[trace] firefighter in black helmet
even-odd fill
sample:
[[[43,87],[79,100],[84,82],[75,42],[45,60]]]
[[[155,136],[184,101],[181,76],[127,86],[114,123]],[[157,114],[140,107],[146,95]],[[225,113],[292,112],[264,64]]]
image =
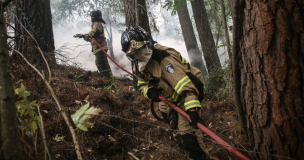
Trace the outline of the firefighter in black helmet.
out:
[[[162,115],[166,122],[170,124],[171,128],[178,128],[181,132],[182,139],[186,148],[189,152],[189,158],[196,160],[205,160],[209,159],[209,154],[203,141],[202,136],[202,131],[197,128],[197,122],[203,123],[200,117],[200,111],[201,106],[200,104],[204,97],[204,82],[202,72],[193,66],[185,59],[175,49],[163,46],[154,41],[151,35],[143,30],[141,27],[128,27],[123,33],[121,39],[122,50],[130,60],[134,62],[132,67],[133,69],[133,73],[139,78],[138,85],[144,96],[157,102],[160,102],[159,105]],[[159,101],[158,94],[169,100],[188,113],[193,123],[191,124],[183,117],[179,115],[172,109],[168,110],[166,104]]]
[[[91,11],[90,13],[92,24],[92,30],[87,34],[83,36],[84,40],[87,41],[91,42],[92,47],[92,51],[96,58],[95,59],[95,63],[100,73],[101,73],[107,77],[110,77],[111,75],[111,71],[110,66],[108,62],[107,56],[103,53],[101,49],[96,43],[93,39],[94,38],[107,53],[108,47],[104,31],[103,24],[105,24],[105,22],[102,18],[102,14],[100,10],[96,10],[98,11]]]

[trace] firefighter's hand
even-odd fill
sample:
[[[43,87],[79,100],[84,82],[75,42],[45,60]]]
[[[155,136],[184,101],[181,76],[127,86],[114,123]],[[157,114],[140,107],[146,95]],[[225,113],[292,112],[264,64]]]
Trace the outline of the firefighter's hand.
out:
[[[192,110],[188,109],[191,111],[188,111],[188,113],[192,122],[193,123],[188,123],[194,127],[192,128],[198,129],[197,124],[197,122],[202,123],[200,124],[204,125],[204,123],[200,117],[197,110]]]
[[[147,95],[149,98],[150,99],[156,102],[160,102],[161,101],[158,97],[162,91],[164,89],[160,88],[149,88],[147,94]]]
[[[76,34],[72,37],[77,38],[84,38],[86,36],[83,34]]]

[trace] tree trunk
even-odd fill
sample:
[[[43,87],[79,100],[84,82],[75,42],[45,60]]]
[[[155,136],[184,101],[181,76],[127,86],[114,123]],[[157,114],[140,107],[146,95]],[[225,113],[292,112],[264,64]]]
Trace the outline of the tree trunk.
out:
[[[50,0],[21,0],[17,5],[17,17],[22,24],[34,37],[37,41],[39,46],[44,53],[47,60],[50,66],[56,64],[55,56],[54,49],[55,51],[54,40],[52,22],[52,18],[50,4]],[[24,54],[25,57],[32,62],[37,63],[43,63],[42,57],[37,48],[34,47],[38,45],[31,38],[25,37],[22,41],[21,39],[17,41],[17,50]],[[16,28],[26,34],[26,32],[16,20]],[[22,34],[16,32],[16,36],[22,37]]]
[[[226,17],[225,12],[225,8],[223,0],[220,0],[221,11],[222,15],[222,20],[224,27],[223,25],[225,34],[225,40],[227,47],[228,54],[230,61],[232,57],[230,46],[229,34],[228,31]]]
[[[231,13],[232,16],[233,14],[234,10],[233,12],[233,5],[234,7],[233,2],[234,1],[236,0],[227,0],[227,5]]]
[[[8,52],[7,39],[6,27],[5,23],[5,19],[3,16],[3,12],[5,5],[0,1],[0,36],[0,52],[0,106],[1,128],[1,132],[2,144],[0,145],[4,155],[4,159],[15,160],[22,160],[24,159],[21,141],[19,138],[18,123],[16,115],[17,115],[17,111],[15,105],[15,98],[12,79],[11,75],[12,73],[9,54]]]
[[[145,0],[137,0],[137,3],[138,19],[139,26],[141,27],[147,32],[151,33],[151,30],[149,24],[149,19],[147,13],[146,4]],[[131,26],[136,26],[136,21],[135,4],[135,0],[123,0],[125,13],[126,21],[125,23],[127,27]],[[136,90],[137,90],[137,79],[134,75],[133,77],[133,85]]]
[[[254,148],[255,151],[263,152],[291,158],[300,159],[304,157],[304,97],[304,62],[304,21],[304,5],[302,0],[279,0],[273,1],[251,0],[246,0],[239,10],[241,11],[239,32],[241,36],[239,41],[240,47],[241,92],[242,100],[246,106],[246,117],[249,137],[251,137],[250,143]],[[261,154],[257,154],[257,159],[265,160],[278,159],[273,157]]]
[[[188,54],[191,64],[192,65],[195,67],[196,67],[202,71],[204,78],[205,78],[208,76],[206,71],[205,66],[202,59],[202,55],[198,47],[198,46],[195,35],[191,20],[189,14],[187,7],[186,0],[182,0],[182,3],[186,4],[183,6],[177,6],[177,11],[179,19],[180,25],[181,25],[182,33],[185,43]]]
[[[221,67],[220,60],[215,48],[215,45],[213,37],[209,23],[204,2],[203,0],[193,0],[195,1],[191,1],[192,8],[195,21],[201,44],[204,56],[208,70],[209,73],[212,72],[212,67]]]
[[[151,33],[152,35],[151,30],[149,24],[149,19],[147,14],[146,1],[144,0],[136,0],[138,1],[138,5],[137,9],[138,7],[139,22],[139,26],[141,26],[145,31]]]
[[[140,28],[141,27],[147,32],[151,33],[151,30],[149,24],[149,19],[147,13],[146,4],[145,0],[137,0],[138,2],[138,11],[139,15],[138,16],[139,20],[138,20]],[[126,26],[136,26],[136,22],[135,5],[135,0],[124,0],[124,8],[125,12],[126,22],[125,21]]]
[[[107,40],[109,51],[110,56],[114,61],[115,59],[113,48],[113,40],[112,25],[112,21],[109,16],[110,15],[109,12],[110,14],[110,9],[107,9],[105,13],[105,17],[106,23],[105,28],[108,35],[108,39]],[[106,25],[109,26],[109,31],[108,28],[106,26]]]
[[[222,33],[220,32],[222,32],[221,27],[222,24],[219,22],[219,18],[217,12],[218,11],[217,8],[217,0],[214,0],[213,7],[213,11],[214,17],[216,24],[218,33],[216,41],[216,43],[215,47],[219,46],[218,45],[218,43],[219,37],[220,37]]]

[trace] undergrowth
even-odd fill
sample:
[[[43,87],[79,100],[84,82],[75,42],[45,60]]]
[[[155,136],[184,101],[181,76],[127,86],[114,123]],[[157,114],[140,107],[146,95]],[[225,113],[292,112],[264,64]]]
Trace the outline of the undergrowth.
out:
[[[210,73],[209,71],[208,77],[205,82],[205,99],[207,99],[215,101],[223,101],[230,97],[231,93],[232,95],[232,90],[231,71],[228,66],[229,66],[229,60],[227,60],[224,65],[223,67],[212,67],[212,71]]]

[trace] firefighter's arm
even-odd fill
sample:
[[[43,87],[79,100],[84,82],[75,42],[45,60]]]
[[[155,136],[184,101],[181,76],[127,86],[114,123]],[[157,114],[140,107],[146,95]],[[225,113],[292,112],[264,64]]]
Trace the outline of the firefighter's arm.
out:
[[[85,35],[84,40],[89,41],[93,40],[92,39],[92,38],[96,38],[100,36],[104,36],[103,30],[103,26],[102,25],[100,26],[96,24],[95,25],[94,23],[93,28],[89,33]]]
[[[88,33],[88,37],[89,36],[93,38],[96,38],[100,36],[104,36],[103,30],[103,26],[101,25],[99,25],[95,23],[93,26],[93,29]]]
[[[180,95],[185,98],[185,103],[184,101],[185,109],[186,111],[192,108],[198,107],[200,108],[201,106],[199,101],[198,98],[199,93],[195,86],[186,73],[190,72],[182,63],[176,60],[171,58],[172,59],[165,58],[161,63],[161,65],[162,71],[165,77],[165,78],[168,82],[175,90],[178,95]]]
[[[84,40],[87,41],[91,41],[92,39],[87,33],[84,37]]]
[[[148,81],[146,81],[142,79],[138,79],[137,87],[139,87],[140,92],[141,90],[142,95],[143,95],[147,98],[149,99],[147,95],[148,89],[149,89],[148,85]]]
[[[161,88],[156,88],[153,83],[149,83],[148,81],[140,80],[138,80],[138,85],[142,93],[145,97],[154,101],[158,102],[161,100],[158,98],[159,94],[163,91],[162,90]]]

